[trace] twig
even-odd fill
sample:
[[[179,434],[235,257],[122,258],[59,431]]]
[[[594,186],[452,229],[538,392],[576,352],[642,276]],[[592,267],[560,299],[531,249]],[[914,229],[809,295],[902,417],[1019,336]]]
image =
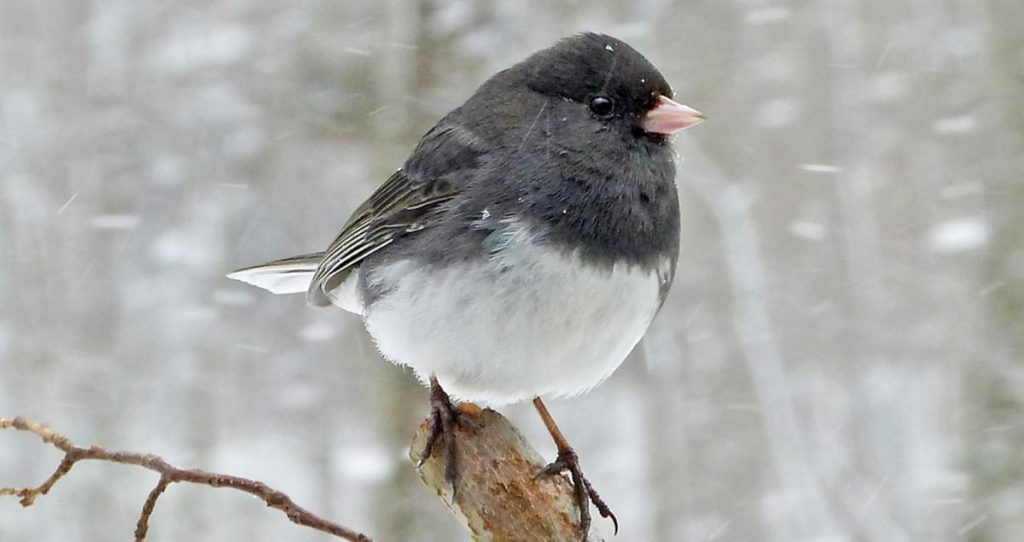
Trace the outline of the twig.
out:
[[[135,542],[141,542],[145,539],[149,527],[148,522],[158,498],[166,489],[171,482],[168,477],[162,475],[158,483],[149,494],[145,501],[136,527],[135,538]]]
[[[34,434],[49,444],[64,452],[64,457],[51,475],[39,486],[32,488],[0,487],[0,496],[18,496],[23,507],[31,506],[39,496],[46,495],[58,481],[68,473],[77,462],[85,460],[96,460],[140,466],[161,474],[160,480],[145,500],[135,531],[135,542],[143,541],[148,531],[149,521],[157,500],[171,483],[185,482],[218,488],[225,487],[251,494],[261,499],[270,507],[284,512],[290,521],[349,541],[370,542],[370,538],[316,515],[294,503],[287,495],[258,481],[195,469],[183,469],[171,465],[156,455],[108,450],[99,446],[79,447],[66,437],[37,422],[22,417],[0,418],[0,430],[13,429]]]

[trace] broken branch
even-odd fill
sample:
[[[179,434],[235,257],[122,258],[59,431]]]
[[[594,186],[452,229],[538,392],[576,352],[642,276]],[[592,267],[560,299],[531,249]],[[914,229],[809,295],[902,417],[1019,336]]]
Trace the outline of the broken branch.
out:
[[[546,463],[519,432],[501,415],[489,409],[481,410],[474,405],[464,404],[460,407],[471,422],[455,426],[455,439],[459,457],[458,490],[452,500],[452,489],[445,476],[446,445],[439,440],[430,457],[418,468],[423,482],[435,491],[456,517],[468,527],[475,541],[506,542],[546,540],[553,541],[579,541],[583,537],[579,529],[579,514],[572,484],[562,475],[538,476]],[[424,420],[415,436],[410,449],[410,459],[418,465],[429,433],[429,424]],[[605,540],[592,528],[585,540],[600,542]]]

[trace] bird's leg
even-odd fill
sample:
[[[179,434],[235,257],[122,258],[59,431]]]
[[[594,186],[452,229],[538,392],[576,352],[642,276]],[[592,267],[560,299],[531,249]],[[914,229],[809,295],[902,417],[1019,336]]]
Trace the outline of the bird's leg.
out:
[[[533,403],[540,416],[557,446],[558,454],[557,458],[540,472],[540,475],[557,475],[563,472],[569,472],[574,486],[575,496],[580,513],[580,527],[585,541],[590,528],[591,520],[589,506],[591,502],[599,512],[601,516],[612,519],[616,535],[618,530],[618,524],[617,519],[610,509],[583,474],[577,455],[551,416],[546,406],[539,397],[534,397]]]
[[[456,406],[440,385],[435,375],[430,375],[430,396],[431,412],[429,420],[429,433],[419,461],[419,467],[432,455],[436,444],[443,441],[446,450],[445,467],[445,478],[452,488],[452,501],[456,497],[459,473],[458,456],[455,435],[456,426],[463,424],[466,415]]]

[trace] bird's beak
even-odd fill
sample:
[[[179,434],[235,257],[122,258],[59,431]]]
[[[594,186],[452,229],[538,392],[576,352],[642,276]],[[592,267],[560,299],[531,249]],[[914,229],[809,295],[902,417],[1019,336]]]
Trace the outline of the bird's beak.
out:
[[[670,135],[696,125],[704,121],[706,117],[700,112],[688,106],[676,102],[660,94],[656,100],[655,107],[646,114],[642,121],[642,127],[646,132],[666,135]]]

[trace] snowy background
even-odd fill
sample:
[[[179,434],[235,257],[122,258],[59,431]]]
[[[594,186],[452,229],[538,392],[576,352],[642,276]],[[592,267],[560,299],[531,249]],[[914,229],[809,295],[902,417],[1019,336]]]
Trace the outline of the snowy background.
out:
[[[592,480],[622,520],[622,541],[1018,541],[1024,527],[1024,8],[1020,0],[610,1],[474,3],[448,0],[269,1],[4,0],[0,5],[0,417],[21,414],[47,422],[81,443],[159,453],[172,462],[258,478],[290,493],[301,504],[382,541],[461,540],[463,532],[403,459],[416,422],[427,412],[426,394],[406,372],[381,361],[357,319],[339,310],[309,310],[300,296],[273,297],[222,276],[235,267],[325,247],[359,201],[400,164],[419,135],[491,73],[580,29],[609,32],[635,45],[661,68],[683,102],[703,110],[711,120],[678,138],[684,248],[674,289],[648,337],[612,379],[583,398],[550,403]],[[83,464],[34,507],[23,511],[14,499],[0,500],[0,541],[128,540],[154,475],[121,465]],[[239,493],[176,485],[158,504],[149,540],[328,540]],[[38,484],[60,458],[32,437],[0,433],[0,485]],[[555,451],[531,409],[525,404],[505,410],[547,457]]]

